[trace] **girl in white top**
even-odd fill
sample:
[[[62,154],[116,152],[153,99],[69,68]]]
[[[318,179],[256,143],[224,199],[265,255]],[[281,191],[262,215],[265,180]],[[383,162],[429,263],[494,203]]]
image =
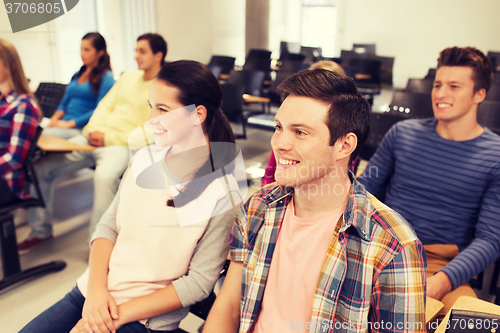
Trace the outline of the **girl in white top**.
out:
[[[154,129],[155,143],[142,149],[134,155],[130,167],[124,176],[117,195],[97,226],[91,241],[89,268],[77,281],[77,286],[60,301],[33,320],[19,332],[49,332],[53,333],[102,332],[169,332],[177,329],[180,320],[186,316],[191,305],[206,298],[211,292],[227,255],[230,230],[241,200],[234,174],[237,157],[237,151],[230,125],[220,109],[222,95],[217,80],[206,66],[194,61],[179,61],[163,66],[150,88],[151,113],[148,122],[139,131],[144,133],[144,139],[148,142],[146,126]]]

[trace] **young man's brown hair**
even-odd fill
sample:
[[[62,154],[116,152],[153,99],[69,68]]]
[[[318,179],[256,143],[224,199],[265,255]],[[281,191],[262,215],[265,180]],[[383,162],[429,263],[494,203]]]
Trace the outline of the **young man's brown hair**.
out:
[[[142,35],[137,38],[137,41],[143,40],[147,40],[154,55],[160,51],[163,55],[161,62],[161,66],[165,65],[165,60],[164,60],[167,54],[167,47],[168,49],[167,43],[164,38],[160,35],[155,33],[147,33]]]
[[[357,136],[357,146],[351,155],[350,162],[358,155],[368,136],[370,129],[370,105],[364,96],[358,91],[357,87],[352,78],[324,69],[315,69],[302,71],[293,75],[282,82],[277,89],[281,96],[282,101],[290,95],[314,98],[330,106],[328,112],[325,122],[330,132],[330,146],[334,145],[339,139],[352,132]]]
[[[462,48],[454,46],[456,47],[445,48],[440,54],[437,60],[438,62],[437,68],[444,66],[454,67],[452,66],[468,67],[472,68],[473,72],[472,80],[474,81],[474,93],[484,88],[487,93],[493,81],[493,67],[490,58],[486,56],[483,52],[473,47],[466,47]]]

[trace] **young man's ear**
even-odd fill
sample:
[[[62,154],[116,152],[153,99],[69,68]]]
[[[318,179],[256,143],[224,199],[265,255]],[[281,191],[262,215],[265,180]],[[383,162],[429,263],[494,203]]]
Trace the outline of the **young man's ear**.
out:
[[[164,54],[162,52],[158,52],[154,54],[155,59],[157,60],[160,65],[161,65],[162,61],[164,58]]]
[[[339,149],[337,152],[337,160],[341,160],[347,157],[349,158],[350,156],[356,148],[358,142],[357,137],[354,133],[350,132],[350,133],[343,137],[338,139],[337,144],[339,144]]]
[[[479,104],[479,103],[483,102],[486,96],[486,91],[483,87],[476,92],[474,94],[474,98],[473,96],[474,102],[475,104]]]

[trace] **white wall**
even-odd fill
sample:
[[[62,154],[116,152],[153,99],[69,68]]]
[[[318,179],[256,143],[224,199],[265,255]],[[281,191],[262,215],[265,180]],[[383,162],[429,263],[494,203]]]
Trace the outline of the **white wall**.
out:
[[[68,83],[72,75],[79,69],[82,64],[80,56],[80,47],[81,39],[85,33],[96,30],[95,9],[92,1],[80,1],[73,9],[56,19],[24,31],[13,33],[10,24],[6,11],[0,6],[0,37],[9,41],[14,44],[21,58],[26,75],[30,80],[30,87],[35,91],[40,82],[55,82]]]
[[[213,35],[212,44],[212,55],[223,55],[236,57],[236,64],[243,65],[245,61],[245,20],[246,0],[212,0]]]
[[[0,9],[0,38],[7,40],[15,46],[20,56],[26,76],[31,80],[30,85],[32,89],[36,89],[38,82],[43,81],[44,77],[50,80],[55,80],[54,70],[54,66],[52,50],[51,46],[55,44],[53,21],[21,32],[13,34],[7,14],[3,6]]]
[[[156,5],[157,19],[157,32],[167,40],[168,49],[167,61],[186,59],[196,60],[207,64],[213,54],[232,56],[244,59],[245,0],[186,0],[182,1],[176,0],[157,0]]]
[[[97,24],[98,31],[103,35],[106,40],[108,52],[110,54],[112,70],[115,78],[118,78],[123,71],[127,69],[137,69],[137,65],[133,59],[136,67],[130,68],[126,68],[126,61],[124,58],[124,44],[122,32],[122,21],[120,13],[120,0],[96,0]],[[135,49],[131,51],[134,55]],[[116,13],[113,15],[109,14],[111,13]]]
[[[375,43],[377,47],[377,54],[384,56],[395,56],[394,71],[394,86],[405,86],[408,78],[413,77],[424,77],[430,67],[436,67],[436,60],[440,51],[448,46],[475,46],[484,52],[500,50],[500,39],[497,35],[500,31],[500,1],[494,0],[342,0],[344,13],[339,14],[344,17],[344,25],[340,30],[342,34],[342,49],[351,50],[353,43]]]
[[[190,59],[204,62],[208,62],[208,54],[211,54],[212,44],[212,16],[210,15],[212,10],[210,1],[202,0],[186,0],[182,1],[174,0],[158,0],[156,4],[157,19],[157,32],[165,38],[168,44],[168,50],[167,61],[173,61],[183,59]]]

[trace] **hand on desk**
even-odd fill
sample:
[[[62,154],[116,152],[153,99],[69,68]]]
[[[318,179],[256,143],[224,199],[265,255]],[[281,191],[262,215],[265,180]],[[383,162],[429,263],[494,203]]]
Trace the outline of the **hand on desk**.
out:
[[[445,273],[441,272],[437,272],[436,274],[432,276],[427,278],[427,296],[439,300],[441,300],[447,292],[451,291],[452,287],[451,283],[448,277]]]
[[[74,120],[64,121],[66,120],[57,120],[53,125],[51,120],[51,122],[49,125],[49,127],[62,128],[75,128],[76,126],[76,124]]]
[[[95,132],[90,132],[88,138],[89,144],[96,147],[103,147],[105,146],[104,139],[105,133],[98,131],[93,131]]]
[[[58,110],[54,112],[54,113],[50,118],[50,123],[46,126],[49,127],[58,127],[56,126],[59,120],[64,116],[65,112],[62,110]]]

